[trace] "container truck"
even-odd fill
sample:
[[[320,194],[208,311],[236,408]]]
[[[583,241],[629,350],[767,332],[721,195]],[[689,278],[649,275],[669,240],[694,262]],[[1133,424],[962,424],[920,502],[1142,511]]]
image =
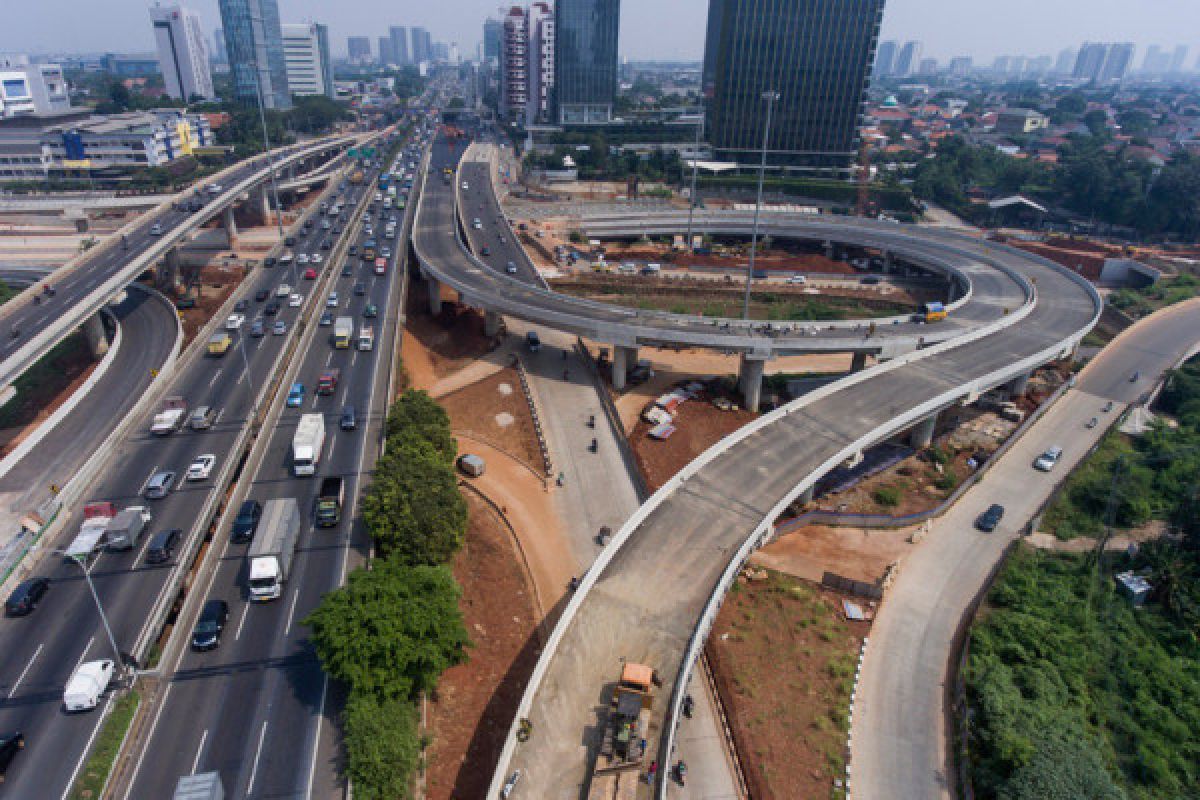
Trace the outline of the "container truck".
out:
[[[65,550],[66,557],[84,562],[91,558],[103,544],[107,527],[117,512],[115,505],[110,502],[95,502],[85,505],[83,511],[84,519],[79,532]]]
[[[266,501],[257,534],[247,553],[250,597],[254,601],[264,602],[281,597],[283,584],[287,581],[293,561],[300,528],[300,517],[297,503],[294,498],[277,498]]]
[[[137,546],[150,524],[152,517],[148,508],[144,506],[132,506],[123,510],[113,517],[106,527],[105,532],[106,543],[109,550],[130,550]]]
[[[187,415],[187,404],[183,396],[169,396],[164,399],[161,411],[154,415],[151,428],[151,433],[160,436],[168,435],[182,427]]]
[[[293,441],[292,449],[293,471],[296,476],[306,476],[315,474],[325,439],[324,418],[321,413],[309,413],[301,416]]]
[[[346,349],[350,347],[350,343],[353,332],[353,318],[346,316],[336,318],[334,326],[334,346],[338,349]]]
[[[344,479],[336,476],[330,476],[322,480],[317,499],[316,512],[316,526],[321,527],[333,527],[339,523],[344,499]]]

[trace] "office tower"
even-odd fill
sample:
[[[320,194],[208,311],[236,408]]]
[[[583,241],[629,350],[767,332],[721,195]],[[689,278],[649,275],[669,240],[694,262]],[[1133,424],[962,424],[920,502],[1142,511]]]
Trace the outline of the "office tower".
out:
[[[499,20],[489,18],[484,22],[483,31],[483,60],[498,64],[500,60],[503,35],[503,22]]]
[[[874,70],[874,76],[878,78],[885,77],[893,73],[894,66],[898,48],[898,44],[894,39],[881,42],[878,46]]]
[[[1104,64],[1099,77],[1100,81],[1118,81],[1125,77],[1133,63],[1135,49],[1133,43],[1123,42],[1109,45]]]
[[[918,41],[908,41],[898,50],[893,70],[893,74],[900,77],[905,77],[913,75],[919,65],[922,52],[922,43]]]
[[[1092,81],[1098,79],[1106,59],[1109,46],[1103,43],[1085,42],[1080,48],[1076,57],[1072,74],[1075,79],[1083,81]]]
[[[550,101],[555,80],[554,64],[555,42],[555,18],[551,2],[534,2],[528,9],[529,65],[529,85],[526,124],[547,120],[550,109]]]
[[[1003,55],[995,57],[992,66],[992,72],[998,75],[1004,75],[1009,74],[1011,62],[1011,56]]]
[[[254,103],[260,90],[264,108],[285,109],[291,106],[284,59],[277,0],[218,0],[234,84],[234,96],[243,102]]]
[[[412,46],[410,54],[413,64],[432,60],[431,37],[425,29],[421,27],[414,26],[410,28]]]
[[[1170,59],[1169,72],[1173,74],[1178,74],[1183,72],[1185,63],[1189,49],[1187,45],[1177,45],[1174,49]]]
[[[282,24],[282,35],[288,83],[292,93],[296,95],[322,95],[333,97],[334,93],[328,43],[328,26],[316,23]]]
[[[556,120],[561,124],[605,123],[611,120],[617,85],[617,49],[619,22],[619,0],[558,0],[555,10],[555,86],[553,91]]]
[[[432,60],[443,62],[449,61],[449,47],[448,43],[442,42],[436,42],[431,44],[430,51],[432,55]]]
[[[1169,70],[1171,56],[1167,53],[1158,45],[1152,45],[1148,48],[1144,57],[1141,70],[1145,73],[1152,74],[1163,74]]]
[[[969,56],[959,56],[951,58],[948,69],[951,75],[958,77],[964,77],[970,74],[973,66],[973,59]]]
[[[379,63],[382,65],[396,64],[397,60],[395,54],[392,41],[390,36],[383,36],[378,37]]]
[[[931,76],[936,74],[938,70],[938,62],[936,58],[929,57],[921,59],[917,74],[924,76]]]
[[[392,50],[395,60],[398,65],[405,65],[410,63],[408,44],[408,35],[405,27],[397,26],[393,26],[389,28],[390,37],[392,42]]]
[[[1043,55],[1028,59],[1026,73],[1036,75],[1044,75],[1051,71],[1053,60],[1051,56],[1047,55]]]
[[[500,80],[499,113],[505,120],[514,120],[523,116],[529,101],[529,40],[528,21],[524,10],[518,6],[514,6],[504,15],[503,24],[502,51],[500,65]]]
[[[771,163],[804,166],[846,166],[857,154],[857,135],[885,0],[777,0],[756,4],[724,0],[710,0],[721,8],[708,19],[719,28],[706,36],[716,49],[704,55],[715,84],[709,115],[710,141],[719,158],[745,163],[758,163],[769,105],[763,94],[776,91],[769,132],[768,159]],[[910,59],[919,49],[906,44]],[[916,68],[909,64],[905,74]],[[557,79],[563,83],[561,68]]]
[[[369,62],[372,56],[369,37],[361,36],[352,36],[347,38],[348,57],[351,62],[361,64]]]
[[[1054,72],[1061,75],[1067,75],[1072,74],[1077,55],[1075,50],[1071,48],[1066,48],[1059,52],[1054,64]]]
[[[1011,56],[1010,58],[1007,72],[1010,75],[1019,77],[1027,72],[1028,60],[1026,56]]]
[[[223,28],[216,28],[213,35],[214,41],[214,50],[210,53],[211,59],[214,63],[228,63],[227,50],[225,36]]]
[[[150,11],[156,41],[159,64],[167,93],[173,98],[187,101],[194,96],[209,99],[214,97],[206,38],[202,29],[199,16],[189,9],[179,6],[153,6]]]

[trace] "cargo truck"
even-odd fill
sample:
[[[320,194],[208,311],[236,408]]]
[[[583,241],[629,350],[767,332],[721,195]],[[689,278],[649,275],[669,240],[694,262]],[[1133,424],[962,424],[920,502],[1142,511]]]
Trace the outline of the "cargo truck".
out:
[[[257,534],[247,553],[250,597],[254,601],[264,602],[281,597],[283,584],[288,580],[293,561],[300,528],[300,517],[296,500],[292,498],[277,498],[266,501]]]
[[[182,776],[178,780],[172,800],[224,800],[225,794],[219,773],[214,772],[199,773]]]
[[[161,411],[154,416],[151,428],[151,433],[160,436],[168,435],[182,427],[187,415],[187,404],[183,396],[169,396],[164,399]]]
[[[614,689],[601,733],[601,738],[589,785],[588,800],[623,800],[636,798],[646,754],[643,745],[647,738],[653,695],[654,672],[651,667],[626,661],[623,667],[620,680]]]
[[[316,388],[316,394],[326,396],[334,394],[337,388],[340,378],[340,368],[328,368],[320,374]]]
[[[296,476],[306,476],[315,474],[325,439],[324,418],[321,413],[311,413],[302,415],[295,433],[292,447],[293,471]]]
[[[344,499],[344,481],[341,477],[331,476],[323,479],[318,493],[316,509],[316,526],[321,527],[333,527],[339,523]]]
[[[66,557],[79,561],[87,561],[104,545],[106,530],[109,523],[117,514],[116,506],[110,502],[94,502],[85,505],[83,511],[84,520],[79,532],[64,551]]]
[[[120,511],[107,525],[105,531],[106,544],[109,550],[130,550],[137,546],[150,524],[152,517],[148,508],[144,506],[133,506]]]
[[[334,346],[338,349],[345,349],[350,347],[351,338],[353,334],[353,318],[346,316],[337,317],[334,324]]]

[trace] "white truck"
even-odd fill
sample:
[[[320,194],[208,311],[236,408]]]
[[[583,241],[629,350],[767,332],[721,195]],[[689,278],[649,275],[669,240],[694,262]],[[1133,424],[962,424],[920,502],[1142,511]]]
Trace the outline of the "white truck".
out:
[[[214,771],[181,776],[178,780],[172,800],[224,800],[225,794],[219,772]]]
[[[162,409],[153,418],[151,429],[152,434],[160,436],[169,435],[181,427],[186,419],[188,407],[184,398],[180,396],[170,396],[164,399]]]
[[[152,517],[149,509],[145,506],[133,506],[123,510],[113,517],[106,527],[105,536],[108,549],[113,550],[130,550],[137,546],[150,524]]]
[[[88,561],[103,546],[108,525],[117,514],[116,506],[110,502],[94,502],[85,505],[83,510],[84,520],[78,533],[64,551],[65,557],[79,561]]]
[[[361,351],[369,351],[373,349],[375,334],[372,326],[364,326],[360,328],[357,345],[357,349]]]
[[[90,711],[96,707],[111,681],[114,670],[114,662],[110,660],[99,660],[80,664],[71,675],[64,690],[63,699],[64,710],[68,712]]]
[[[325,438],[324,417],[319,413],[302,414],[293,439],[292,450],[293,469],[295,477],[314,475],[319,461]]]
[[[300,528],[300,516],[297,501],[293,498],[274,498],[265,503],[256,536],[247,553],[249,593],[253,601],[265,602],[280,597],[292,566]]]

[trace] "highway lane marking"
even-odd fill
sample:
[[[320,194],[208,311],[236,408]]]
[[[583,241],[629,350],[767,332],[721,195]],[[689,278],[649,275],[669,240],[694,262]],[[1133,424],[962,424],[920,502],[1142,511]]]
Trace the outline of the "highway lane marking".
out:
[[[210,389],[212,388],[219,379],[224,369],[218,369],[214,374],[210,380],[208,385]]]
[[[17,691],[21,683],[44,647],[44,643],[40,643],[34,653],[30,660],[13,685],[7,697],[10,701]]]
[[[149,545],[153,538],[153,535],[148,531],[143,530],[143,535],[145,539],[145,542],[138,554],[135,563],[131,569],[135,569],[138,564],[142,563]],[[151,524],[153,520],[151,520],[151,523],[147,523],[147,527]]]
[[[326,368],[330,366],[333,355],[333,351],[332,350],[327,354],[327,358],[325,364]]]
[[[357,357],[357,348],[352,354],[350,366],[352,370],[355,365]]]
[[[93,635],[85,646],[72,671],[72,675],[84,661],[90,648],[95,640],[95,635]]]
[[[135,784],[146,753],[149,749],[148,744],[152,739],[158,723],[164,709],[168,703],[169,696],[174,684],[168,681],[167,687],[159,704],[149,730],[145,739],[146,745],[142,749],[135,763],[133,772],[130,778],[125,795],[128,798]],[[176,668],[179,663],[177,659]]]
[[[290,633],[297,604],[299,594],[299,590],[295,589],[293,592],[293,599],[289,611],[284,634],[285,638]]]
[[[247,787],[246,794],[248,796],[252,794],[257,771],[268,725],[268,721],[264,720],[263,726],[260,735],[258,744],[252,766],[252,769]]]
[[[334,451],[337,441],[337,436],[333,437],[330,437],[330,445],[327,460],[332,460]]]
[[[175,487],[175,491],[180,491],[183,487],[187,479],[187,474],[185,469],[181,474],[177,484]]]
[[[205,745],[209,730],[205,729],[202,734],[191,769],[191,773],[192,775],[196,774],[203,749]]]
[[[235,641],[240,640],[240,638],[250,605],[248,602],[244,607],[243,613],[239,622],[235,635]]]
[[[66,783],[61,800],[66,800],[71,796],[75,780],[85,761],[91,753],[92,746],[99,732],[103,722],[107,719],[108,713],[116,697],[116,693],[109,693],[105,702],[105,706],[96,717],[96,721],[92,732],[73,770]]]
[[[320,740],[321,728],[325,712],[326,698],[329,680],[328,672],[324,672],[321,698],[317,715],[317,725],[309,768],[308,778],[304,796],[308,800],[312,795],[316,764],[320,748]]]
[[[149,473],[136,494],[143,495],[150,480],[159,470],[159,466],[155,465]]]

